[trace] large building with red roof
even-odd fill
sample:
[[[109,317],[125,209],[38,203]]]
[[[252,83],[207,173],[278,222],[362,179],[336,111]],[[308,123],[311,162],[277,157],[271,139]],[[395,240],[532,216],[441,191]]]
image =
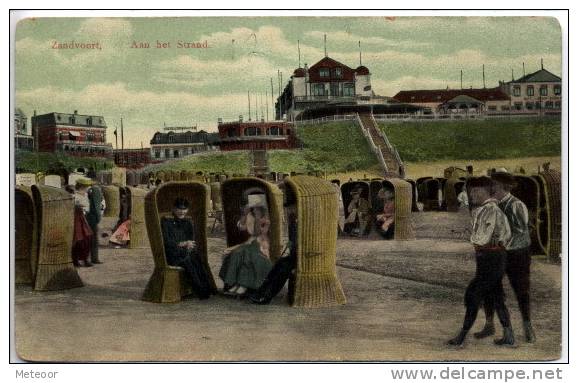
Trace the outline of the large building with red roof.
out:
[[[369,69],[361,65],[354,69],[329,57],[325,57],[309,68],[306,63],[302,69],[297,67],[276,103],[276,120],[285,119],[289,121],[295,120],[302,111],[326,106],[330,104],[339,104],[348,105],[374,102],[384,104],[389,100],[385,97],[376,97],[372,89],[370,80],[371,76]]]
[[[467,89],[447,89],[425,90],[411,90],[398,92],[393,98],[400,102],[424,107],[426,112],[438,114],[506,114],[510,113],[510,96],[500,87],[495,88]]]

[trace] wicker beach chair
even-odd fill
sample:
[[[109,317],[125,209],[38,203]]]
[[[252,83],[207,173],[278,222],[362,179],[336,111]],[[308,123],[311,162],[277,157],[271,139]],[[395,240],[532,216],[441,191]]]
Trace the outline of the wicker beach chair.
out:
[[[147,190],[133,187],[127,187],[123,189],[127,194],[129,207],[130,227],[130,239],[128,247],[132,249],[149,247],[149,242],[147,234],[145,214],[145,198],[147,194]]]
[[[561,206],[561,175],[559,171],[553,170],[548,170],[539,173],[535,178],[538,182],[540,186],[541,202],[540,217],[540,225],[538,229],[538,238],[541,246],[550,261],[559,263],[561,259],[562,213]]]
[[[137,179],[137,175],[135,170],[127,170],[126,173],[126,185],[132,187],[138,185],[139,181],[139,179]]]
[[[297,221],[297,262],[295,275],[290,286],[291,291],[289,295],[292,299],[291,304],[295,307],[319,307],[346,304],[346,299],[336,272],[337,212],[337,191],[331,183],[315,177],[305,176],[295,176],[285,179],[286,186],[296,195]]]
[[[445,206],[448,212],[459,212],[459,207],[458,196],[462,190],[465,183],[463,180],[456,178],[451,178],[446,181],[444,187],[444,196]]]
[[[422,190],[421,190],[423,205],[424,203],[424,211],[438,211],[440,208],[439,200],[440,180],[431,178],[424,180],[421,184]]]
[[[24,186],[16,186],[15,193],[15,276],[16,284],[24,284],[33,285],[35,280],[38,254],[37,248],[38,244],[38,220],[36,216],[36,210],[31,188]]]
[[[426,198],[425,198],[427,193],[426,192],[425,181],[432,179],[432,177],[421,177],[416,180],[416,187],[418,194],[418,202],[422,203],[423,204]]]
[[[103,193],[104,198],[106,202],[106,207],[102,217],[118,217],[120,213],[120,187],[112,185],[106,186],[100,186]]]
[[[153,273],[145,289],[142,299],[146,301],[161,303],[173,303],[181,301],[181,297],[192,293],[192,288],[183,275],[182,267],[171,266],[167,264],[161,225],[162,217],[171,216],[173,204],[176,198],[183,198],[190,202],[189,214],[194,224],[195,236],[199,251],[203,259],[203,263],[207,271],[211,275],[207,257],[207,215],[206,196],[207,190],[204,185],[197,182],[168,182],[162,184],[147,194],[145,198],[145,212],[147,232],[155,264]],[[214,279],[210,281],[215,288]]]
[[[542,223],[540,216],[544,216],[542,211],[544,202],[541,198],[540,184],[536,178],[529,176],[519,175],[515,175],[516,185],[511,191],[511,194],[521,200],[526,206],[528,210],[529,220],[529,227],[531,242],[531,254],[546,254],[541,244],[538,233]]]
[[[411,184],[412,192],[412,212],[416,212],[419,211],[418,204],[417,206],[418,199],[418,195],[417,186],[415,181],[411,179],[405,179],[405,181]]]
[[[243,207],[248,203],[244,199],[244,192],[250,189],[257,188],[262,189],[266,196],[270,222],[271,222],[269,234],[270,250],[270,258],[273,263],[280,258],[282,253],[282,239],[281,235],[282,231],[283,195],[279,188],[275,185],[259,178],[251,177],[244,177],[242,178],[233,178],[226,181],[221,184],[221,197],[223,208],[223,218],[228,247],[234,246],[244,242],[249,238],[248,233],[238,230],[237,223],[241,217]]]
[[[72,246],[74,227],[74,199],[69,193],[61,189],[43,186],[32,186],[31,190],[34,202],[35,216],[37,222],[35,240],[36,244],[36,262],[31,254],[31,262],[36,264],[36,268],[32,267],[32,273],[34,277],[33,290],[58,290],[84,286],[72,262]]]
[[[385,188],[394,189],[395,214],[395,221],[394,240],[407,240],[414,239],[415,236],[411,221],[412,205],[412,185],[408,182],[402,179],[396,178],[389,178],[381,182]]]

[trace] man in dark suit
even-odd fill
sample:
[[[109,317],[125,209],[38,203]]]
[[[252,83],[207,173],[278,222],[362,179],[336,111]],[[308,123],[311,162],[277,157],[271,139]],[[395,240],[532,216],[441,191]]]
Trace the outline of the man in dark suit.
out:
[[[100,264],[102,263],[99,258],[99,228],[98,226],[101,220],[103,209],[105,202],[102,192],[99,186],[93,183],[93,184],[88,191],[88,196],[90,207],[89,211],[85,217],[89,226],[93,232],[93,238],[91,242],[91,264]]]
[[[211,282],[210,271],[206,269],[201,258],[195,238],[193,223],[191,218],[187,217],[189,206],[188,201],[182,198],[177,198],[174,203],[173,210],[173,217],[165,217],[161,220],[161,224],[166,257],[169,265],[182,267],[190,281],[193,288],[193,292],[201,299],[208,299],[210,295],[216,293]]]

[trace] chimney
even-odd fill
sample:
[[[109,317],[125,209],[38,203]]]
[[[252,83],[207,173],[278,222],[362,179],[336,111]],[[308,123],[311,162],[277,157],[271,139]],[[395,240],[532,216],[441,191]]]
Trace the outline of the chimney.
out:
[[[74,114],[77,115],[78,113],[78,111],[76,110],[74,110]]]

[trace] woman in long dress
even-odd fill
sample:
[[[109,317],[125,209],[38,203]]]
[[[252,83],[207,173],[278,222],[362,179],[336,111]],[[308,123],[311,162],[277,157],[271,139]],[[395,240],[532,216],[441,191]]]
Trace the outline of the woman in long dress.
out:
[[[269,250],[269,237],[270,221],[267,210],[262,204],[251,206],[251,204],[246,208],[246,212],[239,222],[238,227],[248,232],[251,237],[245,242],[227,250],[219,275],[224,283],[224,291],[226,295],[243,296],[249,291],[254,291],[260,286],[272,267]]]
[[[66,189],[74,195],[75,206],[74,207],[74,228],[72,254],[73,264],[77,267],[91,267],[92,263],[90,262],[89,257],[92,245],[93,236],[93,232],[87,222],[85,215],[90,211],[90,204],[87,192],[88,188],[91,184],[90,180],[80,179],[79,178],[73,190],[71,187]]]

